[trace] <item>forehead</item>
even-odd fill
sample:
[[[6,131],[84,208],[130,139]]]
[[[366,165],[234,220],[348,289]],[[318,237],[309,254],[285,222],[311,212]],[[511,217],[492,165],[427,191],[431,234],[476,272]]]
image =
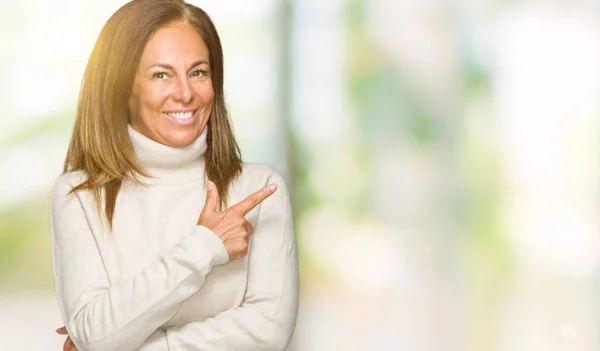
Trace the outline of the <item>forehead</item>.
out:
[[[186,22],[177,22],[162,27],[157,30],[147,43],[142,54],[140,65],[151,65],[157,63],[175,64],[179,62],[186,64],[202,60],[208,61],[209,57],[209,51],[202,38],[195,27]]]

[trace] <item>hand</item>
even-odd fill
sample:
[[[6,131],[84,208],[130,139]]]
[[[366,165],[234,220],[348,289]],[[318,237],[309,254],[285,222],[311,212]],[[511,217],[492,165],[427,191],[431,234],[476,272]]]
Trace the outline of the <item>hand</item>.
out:
[[[78,351],[76,347],[69,336],[67,336],[67,338],[63,346],[63,351]],[[62,327],[57,329],[56,332],[61,335],[69,335],[67,330],[64,326]]]
[[[252,225],[246,220],[244,216],[264,200],[275,192],[277,188],[277,184],[271,184],[252,194],[245,199],[233,206],[221,212],[217,212],[217,205],[219,201],[219,195],[216,186],[211,181],[207,181],[207,196],[205,204],[197,223],[213,231],[223,242],[227,250],[230,260],[240,258],[247,254],[248,246],[248,239],[253,231]]]

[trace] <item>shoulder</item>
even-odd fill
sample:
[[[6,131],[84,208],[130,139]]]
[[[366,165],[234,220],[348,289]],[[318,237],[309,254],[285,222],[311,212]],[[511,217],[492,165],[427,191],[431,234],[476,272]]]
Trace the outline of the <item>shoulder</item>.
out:
[[[57,177],[54,183],[51,194],[53,201],[63,198],[67,197],[72,189],[85,181],[87,177],[84,171],[76,171],[64,173]]]
[[[290,193],[284,177],[278,170],[271,166],[266,164],[250,163],[244,163],[242,173],[234,186],[234,195],[232,197],[232,203],[237,203],[266,186],[272,184],[277,184],[277,190],[260,204],[257,208],[263,209],[261,211],[277,216],[281,213],[285,219],[291,211],[291,204]],[[261,218],[264,220],[271,217],[263,215]]]
[[[75,171],[73,172],[68,172],[64,173],[57,177],[54,183],[53,189],[56,191],[62,189],[69,189],[69,190],[85,181],[87,177],[84,171]]]
[[[265,164],[253,163],[243,163],[242,173],[239,178],[239,182],[246,185],[253,186],[257,186],[261,187],[271,183],[277,183],[275,184],[286,186],[284,178],[280,172],[273,167],[269,165]]]
[[[243,163],[242,168],[242,172],[233,184],[230,194],[232,203],[237,203],[251,194],[270,184],[277,184],[278,189],[272,197],[286,199],[289,197],[289,191],[285,180],[281,173],[273,167],[267,164],[249,163]]]

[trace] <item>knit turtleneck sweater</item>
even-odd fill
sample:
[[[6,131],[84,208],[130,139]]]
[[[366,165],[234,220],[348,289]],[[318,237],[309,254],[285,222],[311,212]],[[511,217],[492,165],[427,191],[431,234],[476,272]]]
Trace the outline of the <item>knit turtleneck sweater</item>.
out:
[[[142,185],[130,177],[124,181],[117,198],[112,231],[108,231],[105,220],[99,216],[92,193],[86,190],[70,194],[70,190],[87,178],[83,171],[65,173],[58,178],[52,191],[50,207],[54,275],[60,311],[69,335],[80,351],[93,350],[284,350],[294,330],[297,311],[298,278],[296,246],[288,191],[281,176],[269,166],[244,163],[242,174],[231,184],[227,204],[233,205],[268,184],[278,184],[278,190],[245,216],[254,227],[247,256],[230,261],[223,243],[210,229],[196,224],[205,201],[204,154],[207,148],[205,131],[191,144],[181,149],[165,146],[139,133],[129,126],[128,130],[137,159],[151,177],[141,177]]]
[[[128,124],[128,131],[137,159],[145,169],[154,179],[148,179],[150,183],[175,183],[196,181],[204,177],[204,154],[207,149],[206,136],[208,135],[206,127],[199,137],[194,140],[190,145],[180,148],[170,147],[157,142],[136,131]]]

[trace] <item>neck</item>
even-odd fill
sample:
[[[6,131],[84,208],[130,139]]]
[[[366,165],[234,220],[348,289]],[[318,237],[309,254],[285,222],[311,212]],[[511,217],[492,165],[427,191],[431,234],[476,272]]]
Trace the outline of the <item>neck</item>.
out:
[[[130,137],[137,159],[151,177],[144,180],[147,183],[179,183],[193,181],[203,178],[204,174],[204,154],[207,148],[206,139],[206,127],[201,135],[190,144],[184,147],[178,148],[168,146],[155,141],[133,129],[129,124],[128,129]]]

